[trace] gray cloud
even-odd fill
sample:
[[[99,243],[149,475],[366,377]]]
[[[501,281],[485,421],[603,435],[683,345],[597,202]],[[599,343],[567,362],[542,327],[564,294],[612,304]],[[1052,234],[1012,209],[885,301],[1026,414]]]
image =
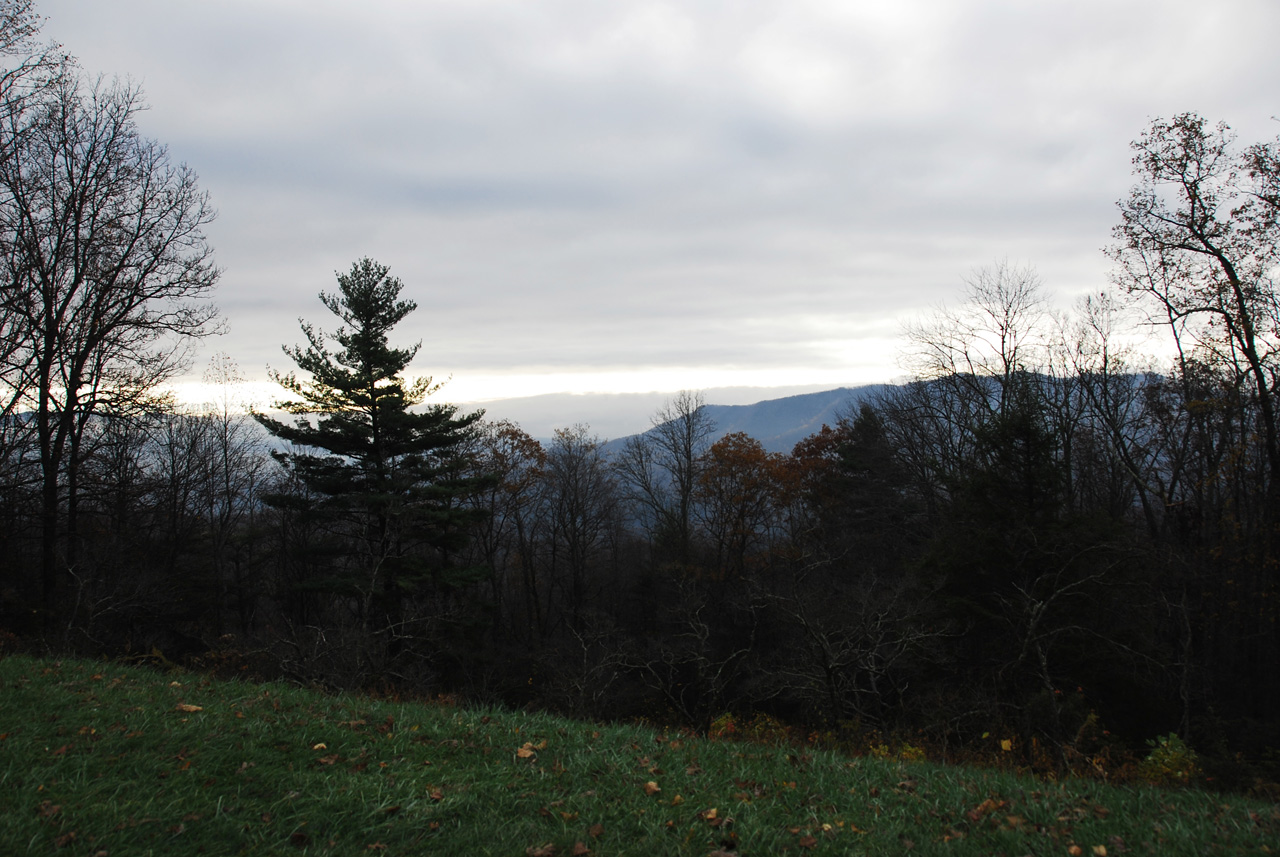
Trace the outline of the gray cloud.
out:
[[[423,367],[464,381],[468,375],[668,368],[788,369],[801,384],[809,373],[848,368],[850,382],[882,380],[895,371],[885,345],[900,319],[951,296],[970,269],[1006,257],[1034,264],[1049,285],[1067,295],[1105,285],[1104,246],[1129,179],[1128,144],[1152,118],[1188,109],[1231,122],[1245,140],[1273,138],[1280,12],[1271,0],[1058,2],[923,0],[900,2],[595,3],[578,0],[404,3],[271,0],[207,2],[43,0],[49,31],[94,72],[128,75],[144,84],[151,104],[142,127],[198,170],[222,215],[210,232],[226,272],[219,297],[233,332],[220,344],[251,373],[283,361],[278,345],[296,340],[296,317],[325,321],[315,293],[332,285],[332,274],[366,253],[392,266],[422,306],[406,335],[424,338]],[[863,339],[877,356],[852,356]]]

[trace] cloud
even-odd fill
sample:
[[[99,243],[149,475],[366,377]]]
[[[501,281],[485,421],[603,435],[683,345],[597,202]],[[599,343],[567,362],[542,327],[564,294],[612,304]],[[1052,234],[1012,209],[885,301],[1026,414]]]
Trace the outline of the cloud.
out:
[[[49,30],[93,71],[130,75],[144,83],[152,106],[141,125],[196,168],[222,214],[210,232],[226,272],[219,297],[234,332],[218,344],[251,372],[283,361],[278,345],[296,340],[296,318],[326,323],[315,293],[332,285],[332,272],[367,254],[393,266],[422,307],[406,324],[405,337],[424,339],[423,364],[437,374],[511,376],[517,388],[533,373],[668,372],[672,389],[699,372],[791,372],[795,383],[847,366],[849,382],[882,380],[896,373],[891,341],[898,322],[956,294],[966,272],[1004,257],[1035,265],[1048,285],[1068,296],[1105,285],[1104,246],[1129,179],[1128,144],[1154,116],[1190,109],[1234,124],[1245,140],[1273,138],[1280,10],[1270,0],[1223,0],[1211,8],[1188,0],[1014,2],[1010,0],[900,0],[896,2],[622,2],[482,0],[425,3],[264,0],[193,4],[127,0],[104,4],[44,0]]]

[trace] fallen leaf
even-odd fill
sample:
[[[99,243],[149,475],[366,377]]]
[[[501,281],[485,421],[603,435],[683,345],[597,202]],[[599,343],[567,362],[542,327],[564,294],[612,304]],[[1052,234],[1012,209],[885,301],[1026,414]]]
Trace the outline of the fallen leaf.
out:
[[[1003,801],[998,803],[994,799],[988,798],[979,805],[966,813],[969,819],[976,822],[993,812],[1001,808],[1006,804]]]
[[[574,845],[572,852],[573,857],[584,857],[591,853],[590,848],[584,843],[578,840]]]
[[[74,830],[67,833],[56,838],[54,841],[56,847],[61,848],[74,843],[77,838],[77,834]]]
[[[526,742],[523,746],[516,750],[516,757],[523,759],[528,759],[534,757],[536,754],[534,749],[534,745],[530,742]]]
[[[1070,857],[1081,857],[1084,852],[1082,848],[1075,844],[1073,844],[1068,847],[1067,851]]]
[[[190,704],[181,703],[176,706],[176,710],[185,713],[192,713],[199,712],[203,710],[201,706]]]
[[[645,795],[651,796],[661,791],[661,789],[655,781],[648,781],[644,786]]]
[[[1107,857],[1107,850],[1106,846],[1102,845],[1097,845],[1092,847],[1092,851],[1095,857]]]
[[[320,742],[322,743],[317,743],[313,745],[311,749],[316,750],[324,750],[328,749],[326,743]]]
[[[47,800],[42,802],[38,810],[39,815],[46,818],[52,817],[58,814],[61,810],[63,806],[53,804],[51,801]]]
[[[817,845],[817,839],[810,835],[802,836],[798,841],[798,844],[801,848],[810,849]]]
[[[327,765],[331,765],[337,762],[340,758],[339,754],[333,754],[325,757],[320,757],[317,761],[322,764]]]
[[[588,835],[592,838],[598,838],[604,834],[604,826],[598,823],[591,826],[588,830]]]
[[[527,857],[554,857],[556,850],[554,844],[548,843],[541,846],[531,846],[525,850]]]

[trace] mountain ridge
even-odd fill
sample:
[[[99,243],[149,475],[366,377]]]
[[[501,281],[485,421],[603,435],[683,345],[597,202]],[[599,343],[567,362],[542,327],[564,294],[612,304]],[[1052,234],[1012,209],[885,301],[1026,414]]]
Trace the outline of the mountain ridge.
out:
[[[489,420],[510,419],[543,443],[551,440],[555,429],[583,425],[602,439],[607,450],[619,449],[626,439],[652,430],[652,417],[676,394],[670,393],[641,394],[557,394],[495,401],[461,406],[483,408]],[[820,430],[823,424],[834,424],[845,410],[891,386],[886,383],[826,388],[820,386],[783,388],[778,390],[803,390],[791,394],[739,404],[722,404],[711,402],[705,405],[707,415],[715,422],[715,439],[732,432],[743,432],[756,439],[770,452],[790,452],[796,442]],[[754,391],[767,395],[771,388],[722,388],[704,392],[706,398],[722,394],[727,398],[748,396]]]

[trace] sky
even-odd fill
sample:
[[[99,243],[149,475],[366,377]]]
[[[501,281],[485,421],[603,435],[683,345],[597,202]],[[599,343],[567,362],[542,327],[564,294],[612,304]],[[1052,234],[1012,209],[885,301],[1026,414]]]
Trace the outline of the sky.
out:
[[[1131,181],[1129,144],[1155,119],[1190,110],[1231,125],[1243,145],[1280,135],[1280,5],[1272,0],[687,0],[676,2],[564,0],[37,0],[46,28],[93,75],[117,76],[142,85],[149,108],[137,118],[141,131],[195,169],[220,215],[207,231],[223,273],[216,293],[228,333],[200,344],[190,378],[219,350],[265,391],[267,368],[292,369],[280,346],[300,343],[299,318],[333,329],[317,293],[336,289],[335,275],[366,255],[389,266],[419,308],[393,333],[393,342],[423,342],[413,370],[449,381],[438,396],[465,402],[557,392],[633,392],[730,387],[831,387],[900,379],[901,326],[960,296],[965,275],[1004,260],[1034,267],[1060,306],[1109,286],[1105,246]]]

